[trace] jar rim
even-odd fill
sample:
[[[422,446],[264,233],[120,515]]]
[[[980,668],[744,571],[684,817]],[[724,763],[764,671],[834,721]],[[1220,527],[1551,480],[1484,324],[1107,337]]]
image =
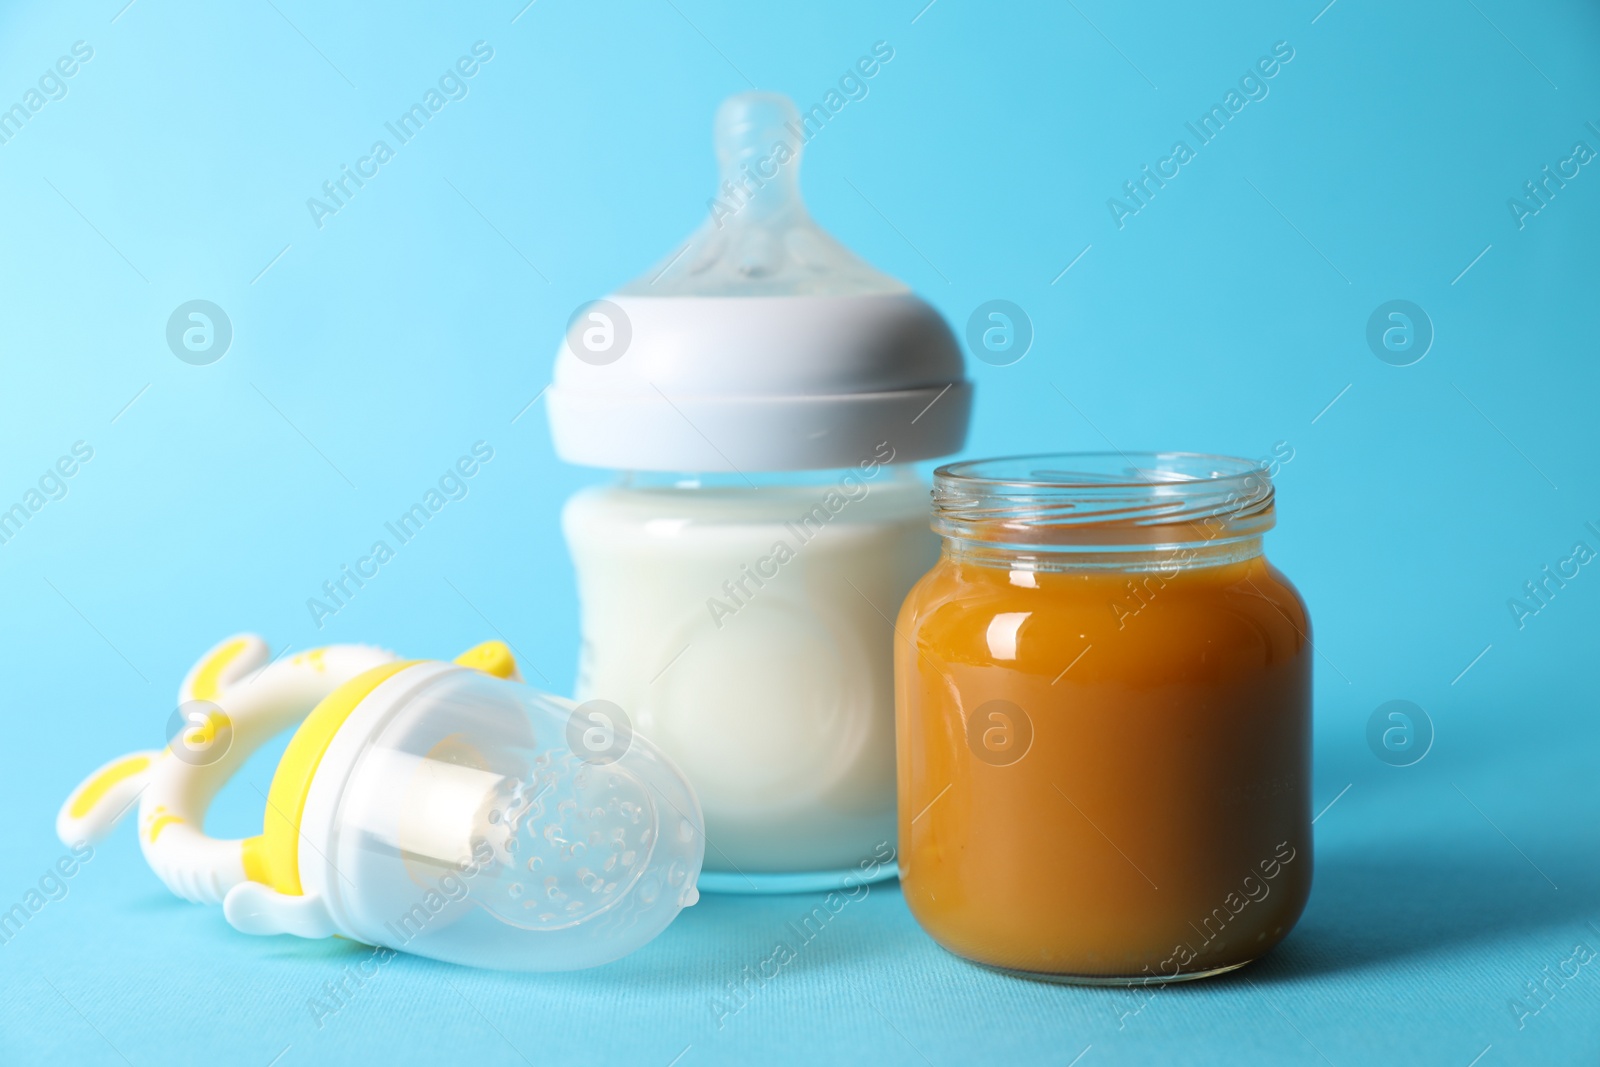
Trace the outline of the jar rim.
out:
[[[1046,453],[962,461],[940,467],[934,474],[934,530],[951,539],[999,545],[1121,548],[1139,546],[1220,545],[1257,537],[1274,524],[1273,468],[1268,462],[1205,453],[1170,451]]]
[[[1242,480],[1250,474],[1270,476],[1268,463],[1218,454],[1181,451],[1117,451],[1040,453],[961,461],[938,467],[935,478],[959,478],[971,483],[1000,486],[1071,488],[1105,487],[1138,488],[1201,482],[1214,485],[1223,480]],[[1076,464],[1076,470],[1038,469],[1026,477],[1002,473],[1004,465],[1043,464]],[[1211,472],[1201,477],[1196,471],[1209,468]],[[1121,480],[1106,476],[1114,473],[1125,475]],[[1075,480],[1063,479],[1057,475],[1073,475]]]

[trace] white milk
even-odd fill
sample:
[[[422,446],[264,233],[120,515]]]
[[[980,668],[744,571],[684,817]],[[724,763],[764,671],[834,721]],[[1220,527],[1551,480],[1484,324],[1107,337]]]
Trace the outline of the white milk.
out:
[[[674,759],[696,790],[706,818],[706,870],[757,873],[830,871],[853,867],[896,838],[891,625],[909,588],[938,559],[937,539],[928,528],[929,489],[909,471],[884,468],[812,485],[611,487],[587,490],[569,501],[562,516],[565,534],[576,565],[582,614],[582,643],[577,698],[610,700],[626,710],[636,728]]]

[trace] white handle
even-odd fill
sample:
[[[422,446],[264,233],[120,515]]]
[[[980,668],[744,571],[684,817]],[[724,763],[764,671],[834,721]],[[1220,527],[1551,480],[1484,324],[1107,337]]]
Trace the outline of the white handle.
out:
[[[149,781],[153,765],[166,754],[164,750],[147,750],[116,757],[99,767],[74,789],[58,812],[56,826],[57,837],[65,844],[93,843],[105,836],[132,807]]]
[[[392,652],[365,646],[348,645],[312,650],[267,665],[267,645],[256,635],[243,634],[228,638],[207,652],[185,678],[179,694],[180,712],[187,724],[162,753],[136,753],[101,767],[73,792],[57,819],[57,829],[64,842],[75,843],[103,833],[115,823],[135,795],[142,795],[138,825],[141,848],[152,869],[175,894],[195,902],[216,903],[246,878],[242,840],[210,838],[203,830],[207,808],[221,787],[265,741],[297,723],[344,681],[397,658]]]

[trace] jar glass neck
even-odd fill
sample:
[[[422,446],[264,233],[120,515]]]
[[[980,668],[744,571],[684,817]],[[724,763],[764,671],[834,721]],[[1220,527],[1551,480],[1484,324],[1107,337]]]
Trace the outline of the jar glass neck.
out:
[[[934,528],[944,539],[949,558],[1015,569],[1173,571],[1240,561],[1261,555],[1261,535],[1275,524],[1274,492],[1268,464],[1232,458],[1188,453],[1113,453],[1014,457],[953,464],[934,472]]]

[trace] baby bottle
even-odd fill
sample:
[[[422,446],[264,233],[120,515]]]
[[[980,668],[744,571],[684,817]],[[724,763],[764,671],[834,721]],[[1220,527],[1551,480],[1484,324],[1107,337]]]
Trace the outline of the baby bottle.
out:
[[[929,489],[910,464],[957,451],[965,439],[971,399],[959,347],[933,307],[847,250],[813,222],[800,198],[797,171],[805,132],[789,99],[752,91],[725,100],[714,122],[721,181],[705,224],[647,274],[575,314],[556,362],[548,406],[555,445],[563,460],[619,472],[611,484],[578,493],[565,507],[562,526],[577,569],[582,635],[577,698],[610,702],[683,770],[703,806],[707,839],[700,888],[749,893],[830,887],[892,875],[896,834],[892,619],[905,594],[939,554],[929,523]]]
[[[696,882],[704,841],[694,794],[677,770],[642,737],[591,734],[572,704],[523,686],[508,648],[494,641],[450,661],[407,660],[366,645],[333,646],[270,662],[262,639],[243,633],[214,646],[184,679],[173,738],[166,749],[118,757],[89,776],[61,808],[56,829],[64,842],[92,840],[107,832],[137,799],[139,840],[147,862],[173,893],[195,902],[221,903],[229,924],[243,933],[333,936],[460,964],[527,971],[572,970],[609,962],[650,941],[697,898]],[[205,816],[215,793],[265,740],[298,723],[267,793],[262,834],[242,840],[207,836]]]

